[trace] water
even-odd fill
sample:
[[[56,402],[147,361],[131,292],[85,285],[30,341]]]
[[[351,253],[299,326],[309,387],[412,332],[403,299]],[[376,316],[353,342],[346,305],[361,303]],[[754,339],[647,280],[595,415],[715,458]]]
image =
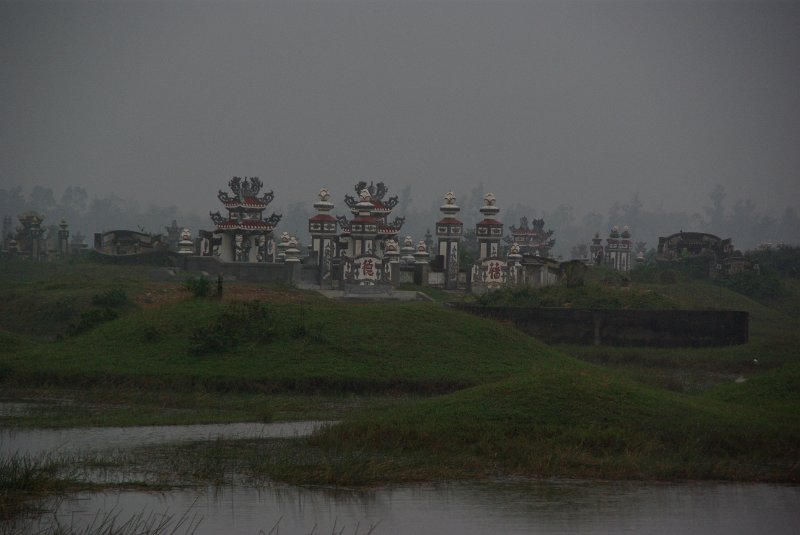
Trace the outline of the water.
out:
[[[252,423],[216,424],[169,426],[101,427],[55,429],[0,429],[0,455],[26,454],[33,456],[52,453],[64,454],[98,452],[148,445],[205,440],[243,438],[271,438],[304,436],[325,423],[312,421],[263,424]]]
[[[800,486],[714,483],[670,484],[573,480],[538,480],[505,479],[481,483],[384,487],[360,492],[323,488],[302,488],[277,484],[259,488],[240,486],[155,492],[123,491],[75,494],[55,504],[55,511],[11,530],[35,533],[53,526],[53,521],[76,530],[98,524],[99,519],[115,517],[120,524],[133,517],[152,518],[171,515],[173,524],[183,517],[188,520],[175,533],[217,534],[298,533],[331,533],[372,534],[527,534],[531,533],[652,534],[696,533],[709,534],[800,534]],[[99,452],[145,445],[224,438],[289,437],[307,435],[323,422],[294,422],[274,424],[243,424],[62,429],[0,430],[0,454],[31,454]]]
[[[175,520],[182,516],[194,520],[192,526],[198,534],[312,533],[369,533],[388,535],[460,534],[626,534],[755,534],[800,534],[800,488],[765,484],[654,484],[564,480],[525,481],[501,480],[479,484],[422,485],[382,488],[365,492],[352,492],[279,486],[264,488],[229,488],[194,491],[181,490],[160,494],[134,492],[83,494],[63,502],[56,515],[62,525],[85,526],[97,521],[98,515],[112,511],[121,520],[140,514],[149,515],[171,514]],[[46,517],[31,528],[36,531],[49,525],[51,517]]]

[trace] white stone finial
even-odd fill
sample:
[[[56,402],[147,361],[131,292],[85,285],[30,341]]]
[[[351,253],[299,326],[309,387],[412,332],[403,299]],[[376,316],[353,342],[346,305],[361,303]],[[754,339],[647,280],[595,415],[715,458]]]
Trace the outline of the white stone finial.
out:
[[[408,236],[405,236],[403,243],[405,247],[413,247],[413,240],[411,236],[410,235],[406,235]]]
[[[364,202],[366,201],[370,201],[372,197],[368,189],[366,188],[365,188],[361,190],[360,195],[360,201]]]
[[[455,194],[451,191],[450,191],[445,194],[444,198],[445,202],[447,205],[451,205],[455,204],[456,199]]]
[[[420,252],[426,252],[427,250],[427,248],[425,242],[422,240],[420,240],[417,245],[417,250]]]
[[[485,194],[483,198],[484,202],[486,206],[494,206],[496,202],[496,198],[494,194],[490,192],[486,194]]]
[[[322,187],[319,191],[318,195],[321,202],[328,202],[330,198],[330,194],[326,187]]]
[[[290,240],[290,236],[288,232],[283,232],[280,239],[282,243],[288,244]]]
[[[395,240],[390,238],[386,240],[385,245],[385,251],[388,252],[396,252],[398,249],[398,244]]]

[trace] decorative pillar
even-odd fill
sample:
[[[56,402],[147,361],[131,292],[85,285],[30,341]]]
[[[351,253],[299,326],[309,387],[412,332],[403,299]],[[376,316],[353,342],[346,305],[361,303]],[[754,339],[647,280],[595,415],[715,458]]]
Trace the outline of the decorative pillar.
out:
[[[277,247],[278,253],[277,257],[279,262],[284,262],[286,258],[286,250],[290,247],[289,243],[290,239],[289,233],[284,231],[281,235],[280,241]]]
[[[371,194],[367,188],[361,189],[359,202],[355,204],[356,215],[350,223],[350,238],[352,241],[352,250],[353,258],[368,254],[373,256],[378,252],[374,250],[378,229],[378,219],[372,215],[374,206],[371,200]]]
[[[402,260],[403,264],[408,265],[414,264],[415,258],[414,259],[415,248],[413,244],[412,236],[408,235],[404,238],[402,250]]]
[[[510,247],[507,259],[510,275],[514,284],[520,284],[522,278],[521,276],[523,267],[522,262],[523,257],[520,253],[520,245],[514,242]]]
[[[41,239],[43,232],[41,225],[43,218],[33,217],[31,221],[29,229],[29,234],[31,242],[30,247],[31,259],[40,260],[43,255],[42,248],[42,239]]]
[[[183,228],[180,233],[180,238],[177,243],[178,251],[177,249],[178,254],[185,255],[192,255],[195,253],[194,246],[194,242],[191,237],[191,233],[188,228]]]
[[[400,280],[400,253],[398,244],[394,239],[390,238],[385,241],[384,257],[390,266],[390,275],[392,284],[399,284]]]
[[[429,261],[429,256],[427,251],[425,242],[422,240],[420,240],[417,245],[416,250],[413,254],[414,259],[416,264],[427,264]]]
[[[287,246],[284,252],[284,261],[287,263],[300,263],[300,253],[298,241],[296,237],[291,236],[287,242]]]
[[[61,257],[63,257],[69,254],[69,233],[68,226],[65,220],[62,219],[59,225],[59,229],[57,233],[58,239],[58,252]]]
[[[436,223],[436,233],[438,240],[438,255],[443,257],[445,276],[444,285],[445,289],[457,289],[459,270],[459,245],[463,232],[463,223],[455,217],[461,208],[455,204],[456,198],[453,192],[448,192],[444,198],[444,204],[439,208],[444,217]]]
[[[592,239],[592,243],[590,246],[590,258],[593,263],[597,265],[603,264],[603,252],[602,239],[597,231]]]
[[[336,245],[335,240],[337,232],[337,221],[329,212],[335,207],[330,201],[330,195],[327,189],[323,187],[318,194],[319,199],[313,206],[317,210],[317,214],[309,219],[309,231],[312,241],[310,248],[311,256],[316,258],[316,262],[318,269],[318,281],[330,279],[332,258],[336,255]]]
[[[503,224],[495,219],[500,210],[495,204],[496,200],[493,193],[487,193],[484,197],[484,206],[479,209],[484,218],[476,226],[476,234],[479,245],[479,257],[481,260],[489,258],[499,258],[500,253],[499,250],[500,241],[503,235]]]

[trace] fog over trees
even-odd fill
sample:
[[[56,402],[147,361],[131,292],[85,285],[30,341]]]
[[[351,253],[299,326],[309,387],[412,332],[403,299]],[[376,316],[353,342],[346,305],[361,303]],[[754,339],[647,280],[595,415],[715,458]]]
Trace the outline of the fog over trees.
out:
[[[765,242],[800,245],[800,216],[795,208],[788,206],[778,213],[761,210],[751,199],[730,199],[723,185],[717,185],[710,191],[702,213],[668,210],[661,206],[645,206],[637,194],[584,214],[575,213],[571,206],[564,204],[553,207],[542,207],[522,199],[504,203],[499,198],[500,220],[507,226],[518,225],[521,217],[544,219],[546,227],[555,230],[556,246],[552,252],[565,258],[581,256],[596,231],[604,239],[612,226],[629,226],[639,247],[649,249],[656,247],[659,238],[681,230],[709,232],[732,240],[737,249],[750,250]],[[18,225],[17,216],[31,209],[45,216],[44,226],[56,225],[62,218],[66,220],[73,235],[80,231],[90,244],[92,233],[118,229],[140,230],[156,234],[163,233],[173,220],[196,235],[198,230],[214,228],[207,214],[182,210],[176,205],[142,204],[136,200],[115,195],[99,196],[81,186],[70,186],[60,192],[37,184],[26,191],[22,187],[0,188],[0,216],[11,216],[14,226]],[[428,192],[416,193],[409,184],[396,191],[390,191],[388,195],[398,195],[399,202],[392,215],[407,217],[401,233],[420,241],[428,229],[435,234],[434,224],[443,215],[438,211],[443,199]],[[314,213],[312,202],[292,202],[281,205],[277,201],[267,209],[283,215],[276,233],[289,232],[308,244],[307,221]],[[455,192],[461,211],[457,216],[464,222],[466,230],[472,229],[481,216],[479,209],[483,204],[483,195],[489,191],[482,183],[468,191]],[[350,216],[343,201],[335,199],[334,214]],[[209,212],[221,209],[213,197],[209,202]],[[418,199],[429,199],[426,205]]]

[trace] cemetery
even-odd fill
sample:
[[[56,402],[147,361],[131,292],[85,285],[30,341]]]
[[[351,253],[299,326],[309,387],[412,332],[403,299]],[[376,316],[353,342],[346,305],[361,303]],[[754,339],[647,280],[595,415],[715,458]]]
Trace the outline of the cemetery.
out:
[[[307,228],[310,241],[305,247],[296,236],[280,230],[281,214],[266,213],[276,194],[257,177],[233,177],[216,196],[223,209],[210,212],[211,229],[198,229],[195,234],[173,221],[164,235],[119,229],[95,234],[93,253],[111,263],[155,265],[149,278],[164,281],[199,277],[220,282],[280,283],[318,291],[327,298],[361,300],[409,300],[425,298],[425,289],[477,297],[501,289],[549,287],[560,283],[579,284],[587,267],[601,266],[626,276],[644,257],[633,257],[634,244],[630,228],[613,226],[604,242],[596,232],[584,261],[563,262],[551,256],[555,231],[547,228],[544,220],[521,218],[518,226],[511,225],[506,234],[495,195],[486,192],[473,233],[478,258],[466,266],[459,251],[467,239],[455,193],[447,192],[439,209],[442,217],[434,222],[435,242],[430,234],[420,241],[402,233],[405,217],[391,214],[399,203],[386,184],[360,181],[342,200],[347,215],[340,215],[328,189],[320,188]],[[525,331],[547,341],[607,345],[683,346],[743,344],[749,339],[746,312],[706,311],[701,322],[697,313],[676,310],[633,313],[611,310],[550,310],[540,307],[523,311],[468,306],[464,309],[487,317],[511,319]],[[70,242],[67,221],[44,230],[42,216],[29,211],[19,216],[20,225],[14,233],[9,216],[5,218],[2,255],[41,261],[61,259],[88,251],[78,235]],[[698,258],[709,259],[709,274],[740,272],[748,266],[739,252],[734,252],[730,239],[722,240],[709,234],[683,232],[661,239],[655,261],[668,264]]]
[[[486,193],[475,230],[477,261],[464,266],[458,253],[466,238],[455,195],[445,194],[429,243],[403,234],[403,220],[385,186],[359,183],[360,193],[345,196],[346,216],[338,215],[330,193],[322,188],[308,224],[312,241],[306,246],[280,229],[280,215],[264,216],[271,196],[250,179],[218,197],[230,211],[211,220],[215,228],[195,235],[174,223],[160,239],[128,232],[102,233],[101,242],[115,245],[99,252],[73,246],[65,222],[51,234],[40,217],[25,213],[17,232],[7,232],[0,264],[0,402],[32,408],[0,412],[0,425],[16,428],[198,424],[311,420],[341,423],[319,427],[310,437],[229,439],[133,449],[123,457],[93,458],[111,471],[151,473],[166,486],[226,485],[243,477],[297,484],[359,487],[380,484],[512,476],[663,480],[796,481],[797,413],[796,317],[789,313],[799,297],[791,276],[780,280],[786,297],[752,299],[710,279],[691,279],[671,263],[642,270],[657,282],[642,282],[639,265],[630,263],[629,231],[611,230],[598,267],[594,259],[559,262],[520,233],[506,240],[497,199]],[[57,476],[54,467],[86,467],[86,458],[63,456],[30,468],[39,480],[22,495],[12,483],[0,500],[10,517],[27,510],[32,499],[89,489],[102,493],[109,484]],[[133,478],[114,489],[148,489],[149,482]],[[658,270],[669,270],[679,281],[663,285]],[[10,459],[3,473],[19,469]]]

